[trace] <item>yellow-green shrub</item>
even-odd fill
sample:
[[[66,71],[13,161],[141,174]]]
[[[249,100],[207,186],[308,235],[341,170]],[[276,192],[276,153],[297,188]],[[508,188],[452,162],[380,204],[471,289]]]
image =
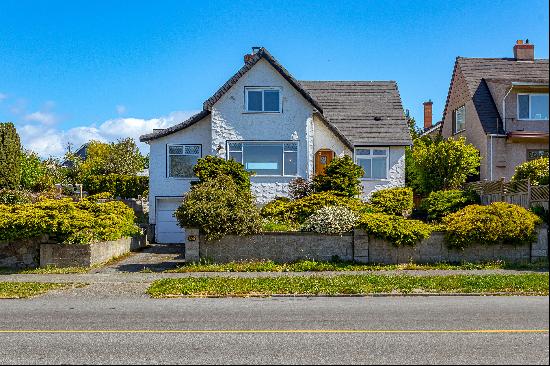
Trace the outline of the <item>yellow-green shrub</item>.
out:
[[[54,200],[50,199],[45,199],[32,204],[10,205],[0,205],[0,240],[11,240],[34,237],[46,234],[52,239],[62,243],[73,243],[84,244],[99,241],[114,240],[127,236],[131,236],[139,232],[139,227],[134,223],[135,219],[134,211],[118,200],[104,203],[97,203],[86,200],[76,203],[69,199]]]
[[[355,212],[374,211],[369,205],[356,198],[353,198],[340,195],[335,192],[330,191],[326,192],[315,193],[299,199],[293,200],[285,198],[278,198],[270,202],[263,207],[261,211],[261,215],[266,218],[282,222],[291,222],[303,224],[307,218],[321,208],[331,206],[343,206],[348,208]]]
[[[513,182],[526,179],[530,179],[532,185],[545,185],[549,183],[549,161],[550,161],[548,157],[543,157],[534,160],[525,162],[519,165],[515,168],[515,172],[511,180]]]
[[[492,244],[520,244],[531,243],[536,239],[535,228],[541,221],[538,216],[519,206],[502,202],[496,202],[486,206],[476,205],[471,205],[464,208],[443,218],[443,223],[446,229],[445,238],[448,245],[452,247],[465,247],[473,243]]]
[[[392,188],[383,189],[373,192],[369,201],[374,206],[378,208],[385,213],[392,215],[398,215],[403,216],[410,213],[414,205],[413,200],[413,192],[411,188],[394,187]]]
[[[423,239],[428,238],[433,230],[432,226],[421,221],[417,220],[406,219],[402,217],[383,213],[364,213],[359,222],[358,227],[364,230],[370,235],[380,239],[388,240],[397,246],[408,245],[414,245],[419,241]]]

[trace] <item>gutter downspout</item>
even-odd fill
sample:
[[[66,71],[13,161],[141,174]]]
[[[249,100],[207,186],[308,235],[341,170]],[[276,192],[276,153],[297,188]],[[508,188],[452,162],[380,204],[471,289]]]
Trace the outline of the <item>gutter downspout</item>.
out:
[[[512,90],[513,89],[513,85],[512,85],[507,92],[504,97],[502,101],[503,117],[502,115],[503,123],[503,130],[505,134],[506,132],[506,104],[505,102],[506,98]]]

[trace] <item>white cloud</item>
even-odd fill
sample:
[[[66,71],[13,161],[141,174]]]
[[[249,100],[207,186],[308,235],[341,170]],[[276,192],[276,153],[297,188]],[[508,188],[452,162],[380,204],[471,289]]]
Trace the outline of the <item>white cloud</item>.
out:
[[[152,132],[153,129],[166,128],[181,122],[193,115],[197,111],[177,111],[162,117],[149,119],[131,118],[120,118],[110,119],[98,125],[80,126],[65,130],[56,129],[46,124],[40,125],[27,124],[17,128],[24,147],[33,151],[43,157],[55,156],[60,158],[65,153],[68,142],[72,143],[74,148],[79,148],[82,144],[92,140],[97,140],[107,142],[115,141],[120,138],[130,137],[134,138],[143,154],[148,152],[148,145],[139,142],[139,136],[148,133]]]
[[[126,113],[126,107],[123,105],[117,105],[116,107],[116,111],[118,115],[122,115]]]
[[[0,103],[4,100],[8,98],[8,95],[4,93],[1,93],[0,91]]]
[[[24,120],[27,121],[32,121],[41,123],[45,125],[51,125],[57,122],[57,118],[54,113],[50,112],[47,112],[38,111],[31,113],[24,116]]]

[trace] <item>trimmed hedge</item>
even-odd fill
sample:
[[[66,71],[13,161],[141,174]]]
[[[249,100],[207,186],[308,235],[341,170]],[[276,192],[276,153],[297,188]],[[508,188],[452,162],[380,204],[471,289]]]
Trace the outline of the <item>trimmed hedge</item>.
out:
[[[403,217],[381,213],[366,213],[361,218],[358,226],[369,234],[377,238],[387,240],[396,246],[409,245],[414,245],[421,240],[429,237],[434,228],[430,225],[418,220],[405,219]]]
[[[268,219],[283,222],[292,222],[302,224],[313,214],[318,210],[324,207],[331,206],[343,206],[348,208],[355,212],[374,211],[369,205],[364,203],[358,199],[339,195],[338,192],[325,192],[315,193],[297,200],[291,200],[287,198],[280,197],[270,202],[263,207],[261,211],[262,216]]]
[[[241,191],[230,176],[220,175],[215,178],[193,186],[191,190],[185,195],[181,206],[176,210],[175,215],[181,227],[197,227],[204,234],[207,240],[218,239],[228,234],[241,235],[255,234],[261,231],[262,222],[259,212],[254,203],[253,197],[250,191]]]
[[[517,245],[530,243],[536,240],[535,226],[543,221],[538,216],[520,206],[515,205],[502,202],[495,202],[487,206],[475,205],[471,205],[447,216],[443,220],[446,229],[445,238],[448,245],[452,247],[465,247],[473,243],[490,244],[513,244]]]
[[[108,174],[110,175],[92,175],[88,176],[83,179],[83,190],[88,192],[89,195],[93,195],[99,193],[106,192],[110,193],[113,197],[128,198],[137,198],[139,194],[143,197],[148,189],[149,177],[129,175]]]
[[[32,204],[10,205],[0,205],[0,240],[12,240],[35,237],[46,234],[51,238],[60,243],[85,244],[99,241],[116,240],[122,237],[131,236],[138,233],[139,229],[135,223],[135,216],[133,210],[129,208],[122,202],[116,201],[101,203],[96,203],[89,200],[83,200],[77,203],[69,199],[54,200],[46,199]]]
[[[444,217],[461,209],[469,205],[479,203],[480,199],[479,195],[474,191],[446,190],[448,191],[439,191],[431,192],[427,197],[423,199],[419,208],[420,213],[425,215],[426,218],[431,221],[439,221]]]
[[[413,192],[411,188],[406,188],[397,187],[384,189],[373,192],[369,201],[373,206],[378,208],[385,213],[392,215],[405,216],[410,213],[414,206],[413,199]]]

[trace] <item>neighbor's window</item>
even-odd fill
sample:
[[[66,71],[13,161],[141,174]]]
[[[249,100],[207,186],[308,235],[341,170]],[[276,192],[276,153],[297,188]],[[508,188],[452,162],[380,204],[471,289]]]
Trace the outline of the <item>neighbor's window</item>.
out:
[[[387,179],[388,155],[388,148],[383,148],[378,147],[374,148],[357,148],[355,151],[355,158],[356,164],[362,167],[364,171],[364,175],[363,178],[368,179]]]
[[[265,142],[255,141],[253,142],[228,142],[228,159],[232,159],[243,164],[246,170],[253,172],[260,176],[297,176],[297,168],[298,142]]]
[[[201,156],[201,145],[168,145],[168,177],[187,178],[194,178],[193,168]]]
[[[247,87],[245,90],[245,96],[246,112],[281,112],[280,93],[280,88],[268,88]]]
[[[518,119],[549,120],[549,94],[518,94]]]
[[[465,128],[465,106],[461,106],[461,107],[455,110],[454,113],[454,133],[462,132]]]

